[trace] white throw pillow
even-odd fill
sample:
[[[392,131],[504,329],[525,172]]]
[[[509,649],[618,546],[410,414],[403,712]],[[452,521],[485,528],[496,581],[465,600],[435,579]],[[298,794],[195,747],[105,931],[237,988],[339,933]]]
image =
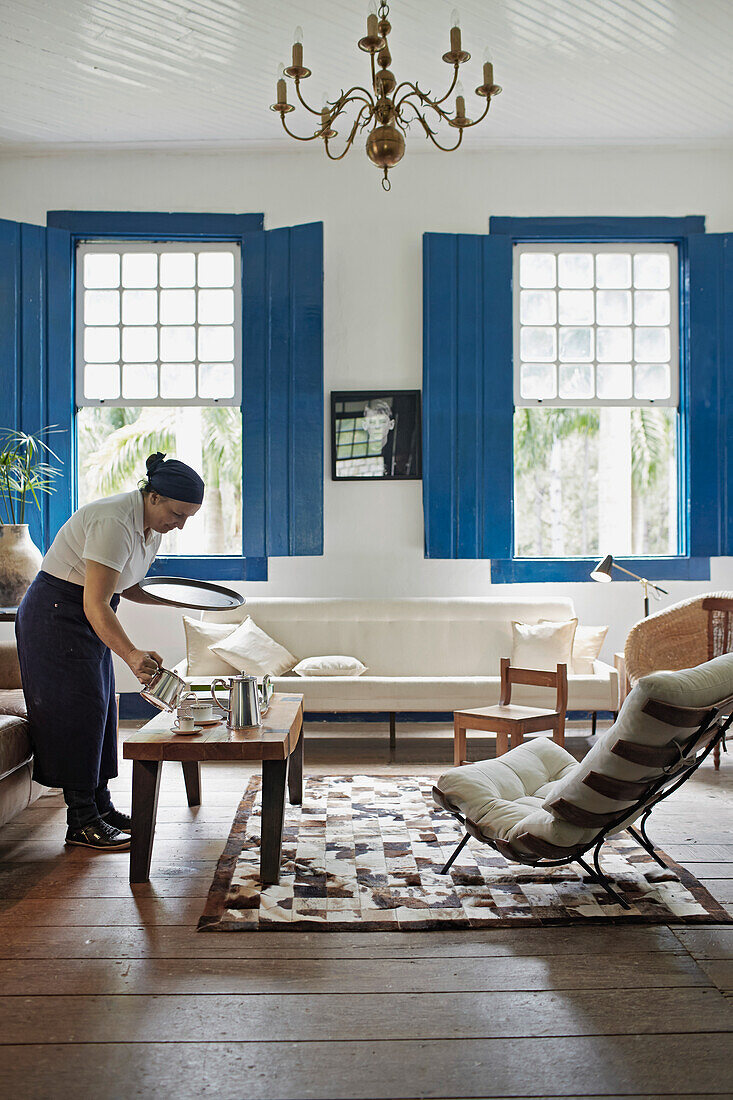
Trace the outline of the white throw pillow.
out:
[[[592,676],[594,672],[594,661],[599,657],[601,649],[609,628],[608,626],[584,626],[578,625],[575,633],[572,651],[572,665],[568,672],[577,675]],[[551,622],[552,620],[541,619],[540,623]]]
[[[297,674],[301,676],[323,677],[334,676],[358,676],[367,671],[367,667],[360,661],[353,657],[341,655],[329,655],[327,656],[315,656],[304,659],[297,664],[293,670]]]
[[[231,674],[231,665],[210,651],[209,646],[213,643],[218,643],[233,633],[237,627],[237,623],[225,623],[205,622],[186,616],[182,616],[186,640],[187,676],[218,676]]]
[[[228,663],[227,673],[231,673],[231,668],[253,675],[263,675],[280,676],[292,669],[297,660],[290,652],[267,634],[248,616],[227,638],[210,646],[211,652]]]
[[[574,637],[578,622],[577,618],[563,621],[545,621],[535,624],[512,622],[512,644],[511,665],[516,667],[546,671],[555,671],[557,664],[564,663],[570,670]]]
[[[572,653],[572,672],[576,675],[594,675],[594,661],[598,658],[609,628],[608,626],[579,626],[576,630]]]

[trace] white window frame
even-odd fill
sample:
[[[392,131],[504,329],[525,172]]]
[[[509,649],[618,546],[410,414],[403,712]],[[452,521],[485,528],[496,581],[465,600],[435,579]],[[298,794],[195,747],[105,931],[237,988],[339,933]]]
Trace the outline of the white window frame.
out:
[[[205,406],[222,406],[242,407],[242,268],[241,245],[238,241],[160,240],[102,240],[91,238],[77,242],[76,250],[75,293],[75,399],[77,408],[92,406],[96,407]],[[84,393],[84,306],[83,259],[86,254],[144,252],[169,253],[174,251],[199,253],[208,252],[231,252],[234,257],[234,318],[232,327],[234,336],[234,391],[232,396],[224,398],[196,397],[115,398],[109,399],[88,398]],[[193,359],[198,380],[199,358]],[[121,332],[124,327],[121,317],[117,327]],[[155,326],[159,332],[161,327],[158,310],[158,320]],[[121,370],[123,360],[119,358],[118,363]],[[157,364],[159,371],[161,362],[158,357]],[[198,328],[198,320],[193,327]]]
[[[679,253],[677,244],[665,242],[655,243],[619,240],[611,242],[517,242],[513,248],[513,388],[515,407],[670,407],[679,408],[680,376],[679,319]],[[632,397],[627,399],[590,397],[586,398],[529,398],[522,396],[520,386],[520,331],[520,294],[519,267],[521,254],[539,252],[558,254],[571,252],[580,253],[667,253],[670,258],[670,396],[663,399],[649,399]],[[560,364],[559,355],[554,362],[556,377]],[[541,326],[559,330],[560,325],[557,319],[554,325]],[[573,326],[598,328],[596,321],[591,325]],[[635,329],[633,324],[619,327]],[[595,368],[598,364],[594,357],[592,364]],[[597,290],[594,284],[592,289],[595,296]],[[631,357],[632,366],[636,361]]]

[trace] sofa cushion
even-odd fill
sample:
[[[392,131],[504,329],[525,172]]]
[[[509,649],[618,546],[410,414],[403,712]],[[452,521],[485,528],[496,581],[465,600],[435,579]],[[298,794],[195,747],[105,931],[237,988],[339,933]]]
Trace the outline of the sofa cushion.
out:
[[[557,664],[565,664],[569,672],[571,665],[573,642],[578,622],[577,617],[566,621],[555,622],[544,620],[536,624],[512,622],[512,639],[511,664],[515,667],[547,671],[555,671]]]
[[[32,750],[28,734],[28,725],[24,718],[6,714],[0,714],[0,780],[14,771],[28,761],[32,754]]]
[[[511,620],[535,624],[542,618],[567,621],[575,615],[570,598],[537,595],[530,597],[439,597],[379,599],[276,597],[248,598],[244,607],[225,612],[211,613],[211,621],[239,623],[247,613],[265,631],[292,653],[302,656],[318,654],[356,654],[375,676],[428,677],[433,678],[498,676],[501,658],[511,655]]]
[[[662,767],[635,763],[613,753],[614,748],[620,740],[651,746],[661,746],[673,740],[679,744],[689,737],[696,727],[673,727],[645,713],[643,709],[649,698],[683,707],[700,708],[712,706],[733,694],[733,654],[725,654],[694,668],[674,672],[660,671],[641,678],[626,699],[615,723],[598,741],[584,758],[576,771],[553,784],[544,796],[543,807],[560,819],[567,811],[560,801],[594,814],[612,816],[638,801],[638,796],[614,797],[599,793],[585,783],[592,772],[600,776],[644,784],[662,776]]]
[[[26,703],[22,689],[0,689],[0,714],[11,715],[23,718],[27,717]]]
[[[296,674],[302,677],[313,676],[358,676],[367,671],[366,667],[358,658],[342,655],[328,655],[304,658],[291,670]]]
[[[230,665],[229,674],[233,668],[251,675],[260,675],[281,676],[292,669],[296,662],[297,658],[259,627],[251,618],[247,617],[234,631],[223,639],[209,646],[210,651]]]
[[[608,625],[602,626],[583,626],[579,624],[576,630],[573,646],[571,671],[578,675],[594,675],[594,663],[598,659],[609,628]]]
[[[232,666],[222,658],[213,653],[209,648],[211,644],[221,641],[233,633],[236,628],[236,623],[221,623],[199,620],[183,615],[183,620],[186,642],[186,675],[203,676],[214,676],[231,675]]]

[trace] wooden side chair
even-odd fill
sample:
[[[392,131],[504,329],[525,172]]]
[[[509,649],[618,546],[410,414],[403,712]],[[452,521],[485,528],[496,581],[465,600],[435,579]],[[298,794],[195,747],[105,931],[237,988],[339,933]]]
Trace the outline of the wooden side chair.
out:
[[[720,655],[733,651],[733,592],[720,592],[691,598],[677,603],[637,623],[628,634],[624,649],[624,662],[631,687],[642,677],[658,670],[676,671],[697,666]],[[720,741],[716,744],[713,756],[715,770],[720,766]]]
[[[551,731],[553,740],[563,747],[568,694],[567,664],[557,664],[555,672],[512,667],[509,658],[501,658],[500,700],[498,705],[454,712],[454,765],[459,766],[466,763],[466,730],[496,733],[496,757],[506,754],[510,747],[515,748],[523,743],[525,735],[540,732]],[[556,705],[554,710],[511,704],[512,684],[530,685],[556,689]]]

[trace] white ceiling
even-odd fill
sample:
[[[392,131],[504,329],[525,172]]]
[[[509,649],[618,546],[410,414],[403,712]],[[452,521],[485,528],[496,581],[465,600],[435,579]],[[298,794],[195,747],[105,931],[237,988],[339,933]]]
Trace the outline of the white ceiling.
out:
[[[355,45],[365,31],[366,0],[282,0],[258,4],[233,0],[0,0],[0,153],[83,147],[309,149],[282,134],[279,118],[267,108],[273,102],[278,61],[287,63],[295,24],[303,26],[305,61],[314,74],[302,87],[317,108],[323,95],[368,79],[368,59]],[[391,6],[393,70],[399,80],[412,79],[435,92],[446,87],[450,69],[439,58],[447,50],[451,10],[459,7],[464,47],[474,55],[464,70],[469,115],[476,100],[468,93],[479,83],[484,46],[492,48],[496,81],[504,87],[485,122],[465,136],[464,147],[484,149],[499,145],[598,144],[733,145],[733,0],[394,0]],[[302,109],[287,117],[294,130],[313,133]],[[427,140],[415,131],[410,146],[424,149]]]

